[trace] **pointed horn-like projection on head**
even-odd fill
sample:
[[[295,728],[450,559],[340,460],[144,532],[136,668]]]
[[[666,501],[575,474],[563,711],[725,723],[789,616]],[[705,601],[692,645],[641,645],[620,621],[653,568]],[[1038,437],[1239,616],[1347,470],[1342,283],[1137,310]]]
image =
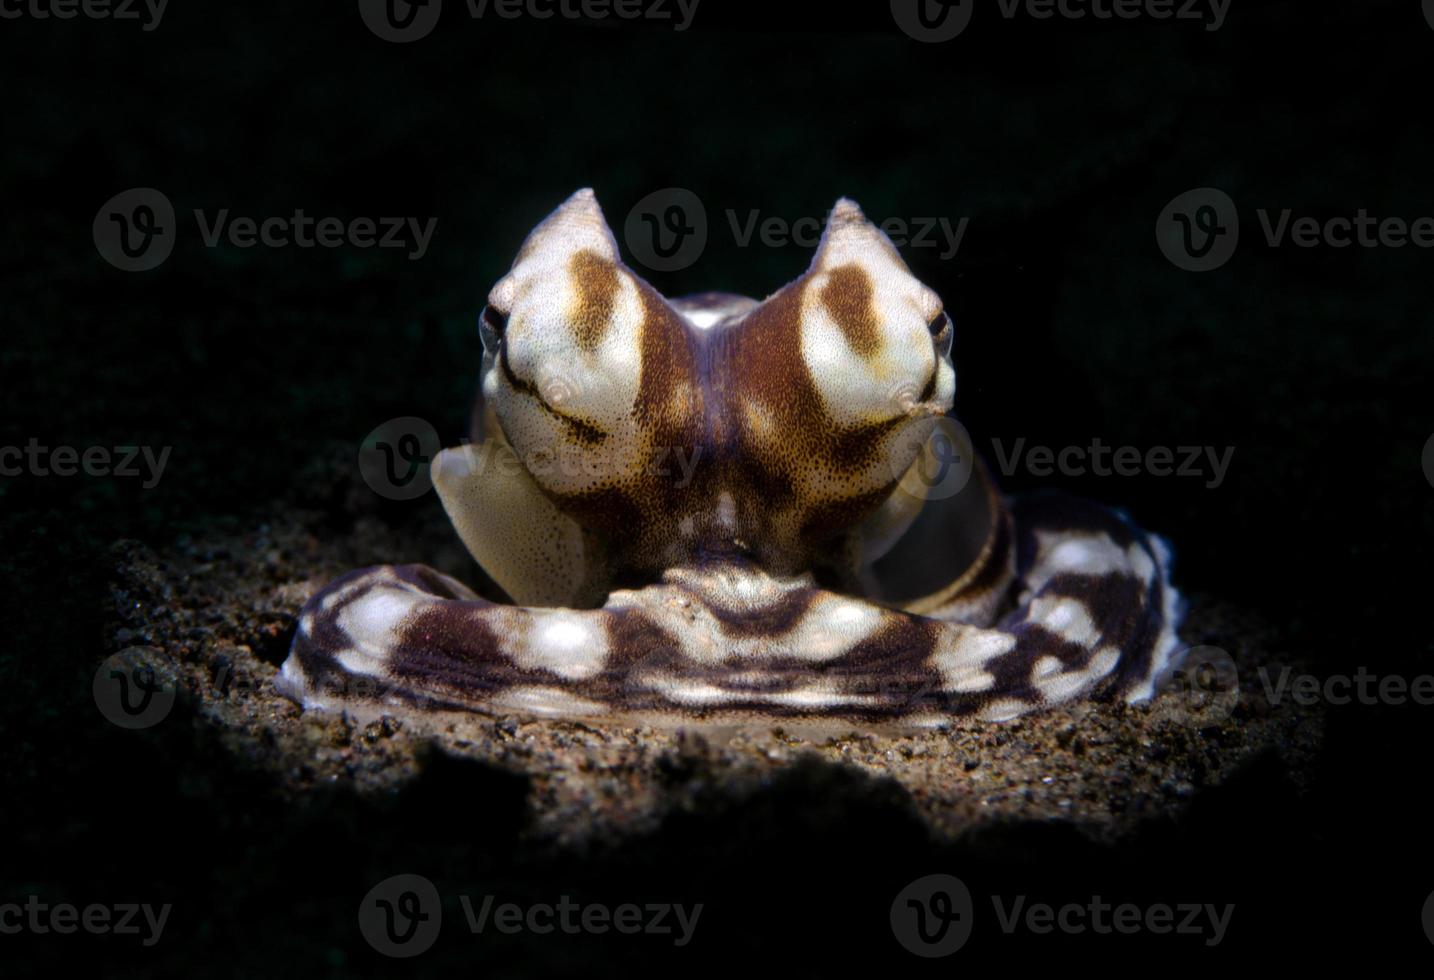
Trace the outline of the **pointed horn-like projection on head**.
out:
[[[527,263],[530,271],[538,266],[559,265],[572,261],[574,256],[590,253],[594,260],[615,265],[621,262],[615,236],[606,221],[592,188],[583,188],[572,194],[527,236],[513,264],[513,270],[493,287],[488,298],[489,306],[506,313],[511,311],[523,278],[514,274]]]
[[[837,200],[830,213],[813,261],[813,268],[833,268],[857,259],[888,261],[910,274],[898,251],[885,233],[867,218],[856,201],[846,197]]]

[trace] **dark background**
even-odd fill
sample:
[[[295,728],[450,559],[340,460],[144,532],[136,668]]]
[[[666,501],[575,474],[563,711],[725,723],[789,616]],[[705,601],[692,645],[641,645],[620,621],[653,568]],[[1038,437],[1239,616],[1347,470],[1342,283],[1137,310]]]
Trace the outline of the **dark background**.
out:
[[[0,882],[8,896],[183,902],[203,928],[171,931],[157,953],[113,940],[0,940],[0,954],[41,966],[93,953],[122,973],[369,975],[395,968],[362,945],[351,920],[361,883],[414,867],[446,868],[462,880],[525,876],[725,897],[751,913],[713,916],[701,950],[671,959],[682,970],[798,953],[808,969],[852,964],[865,951],[902,970],[930,967],[895,948],[883,926],[887,873],[932,867],[934,851],[899,809],[831,794],[773,792],[774,821],[744,812],[685,816],[690,865],[631,853],[528,870],[484,849],[485,830],[507,821],[501,790],[459,772],[432,775],[417,796],[385,809],[341,798],[312,801],[300,814],[198,733],[118,736],[89,701],[89,680],[100,658],[107,547],[121,537],[161,546],[255,519],[290,491],[310,457],[400,414],[432,419],[447,445],[462,438],[479,355],[475,316],[529,228],[576,187],[594,186],[614,229],[647,193],[677,185],[698,193],[713,222],[708,250],[689,270],[647,276],[667,295],[710,288],[764,295],[804,270],[807,249],[737,246],[724,213],[819,217],[843,193],[873,215],[970,217],[959,256],[907,249],[912,270],[944,296],[957,322],[958,414],[975,436],[1053,445],[1234,445],[1232,472],[1217,490],[1191,479],[1010,478],[1012,490],[1050,482],[1118,504],[1177,543],[1181,585],[1239,603],[1279,626],[1288,653],[1329,671],[1428,672],[1430,496],[1420,451],[1431,434],[1429,249],[1267,248],[1254,209],[1318,216],[1431,216],[1429,87],[1434,35],[1415,1],[1327,5],[1233,0],[1226,25],[1001,20],[987,3],[957,41],[923,46],[901,35],[881,2],[850,14],[816,3],[782,9],[704,0],[689,32],[643,22],[469,20],[452,0],[435,34],[409,46],[381,42],[351,4],[173,3],[157,31],[109,21],[0,20],[4,68],[0,445],[173,446],[163,481],[0,477],[4,615]],[[1286,963],[1344,945],[1429,955],[1418,912],[1434,883],[1423,794],[1431,707],[1333,709],[1317,788],[1298,798],[1260,767],[1191,812],[1112,852],[1052,828],[965,844],[970,879],[1072,894],[1177,894],[1240,905],[1244,930],[1221,949],[1111,937],[1051,942],[1058,953],[1220,960],[1257,945]],[[204,248],[193,209],[245,215],[436,216],[438,231],[422,262],[400,250]],[[1226,267],[1200,276],[1176,269],[1155,246],[1154,219],[1173,196],[1200,185],[1225,189],[1241,207],[1242,245]],[[97,255],[90,226],[103,202],[131,186],[162,189],[182,216],[174,254],[153,272],[120,273]],[[441,945],[422,966],[472,974],[641,971],[649,951],[597,942],[547,950]],[[241,814],[214,784],[248,779]]]

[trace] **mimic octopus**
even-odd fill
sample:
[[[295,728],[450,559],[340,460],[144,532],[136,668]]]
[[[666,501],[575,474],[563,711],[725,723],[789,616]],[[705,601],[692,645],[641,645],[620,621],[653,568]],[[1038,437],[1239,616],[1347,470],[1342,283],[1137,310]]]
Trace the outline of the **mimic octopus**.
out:
[[[720,292],[668,300],[625,265],[592,191],[579,190],[532,231],[481,313],[481,389],[470,442],[437,454],[430,471],[442,505],[464,545],[506,597],[494,602],[424,564],[355,570],[322,588],[304,605],[278,687],[306,708],[511,715],[677,726],[704,723],[835,723],[915,729],[944,727],[964,718],[1003,720],[1075,700],[1150,700],[1179,665],[1182,600],[1169,581],[1171,549],[1117,510],[1054,491],[1007,497],[966,443],[953,447],[949,420],[957,382],[951,358],[954,325],[937,294],[914,277],[891,242],[850,199],[836,203],[808,271],[761,302]],[[968,456],[963,485],[936,490],[928,474]]]

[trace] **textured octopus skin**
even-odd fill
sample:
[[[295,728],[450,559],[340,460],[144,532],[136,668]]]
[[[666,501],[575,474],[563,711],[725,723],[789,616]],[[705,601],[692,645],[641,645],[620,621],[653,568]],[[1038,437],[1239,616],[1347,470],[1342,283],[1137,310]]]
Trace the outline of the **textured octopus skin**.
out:
[[[575,193],[529,235],[509,273],[491,290],[482,318],[482,394],[471,443],[441,452],[431,467],[440,498],[462,541],[512,602],[485,601],[457,580],[422,565],[382,566],[351,572],[320,590],[305,604],[278,687],[307,708],[355,711],[462,712],[680,725],[775,721],[939,728],[966,717],[1001,721],[1076,699],[1149,700],[1179,664],[1182,600],[1170,583],[1171,549],[1114,509],[1051,491],[1008,499],[978,462],[961,492],[937,498],[910,477],[931,461],[938,422],[953,406],[952,323],[935,293],[914,278],[889,240],[846,198],[836,203],[809,271],[762,302],[720,293],[667,301],[625,265],[591,190]],[[684,479],[662,460],[692,461]]]

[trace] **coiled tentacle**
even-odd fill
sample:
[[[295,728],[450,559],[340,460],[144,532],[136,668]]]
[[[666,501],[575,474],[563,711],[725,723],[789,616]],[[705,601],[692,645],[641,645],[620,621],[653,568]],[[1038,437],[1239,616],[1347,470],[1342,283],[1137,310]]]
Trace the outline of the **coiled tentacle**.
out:
[[[918,615],[818,588],[809,576],[775,577],[743,562],[674,569],[644,589],[614,591],[597,610],[518,607],[486,601],[455,580],[422,565],[382,566],[356,571],[330,584],[307,603],[280,684],[285,692],[306,706],[456,710],[665,723],[765,719],[846,719],[934,728],[966,716],[1002,720],[1078,698],[1146,700],[1175,665],[1181,601],[1169,581],[1169,551],[1160,539],[1140,531],[1119,512],[1054,492],[1012,502],[1010,547],[997,549],[987,581],[1000,584],[989,622],[969,622]]]

